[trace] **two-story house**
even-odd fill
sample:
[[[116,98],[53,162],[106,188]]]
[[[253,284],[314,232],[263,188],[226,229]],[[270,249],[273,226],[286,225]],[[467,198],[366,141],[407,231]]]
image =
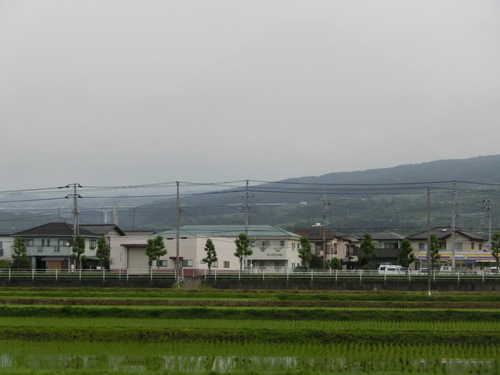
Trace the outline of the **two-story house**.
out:
[[[344,264],[350,262],[349,253],[349,249],[350,241],[345,236],[341,236],[329,230],[320,224],[315,224],[307,230],[298,231],[297,233],[301,236],[307,237],[312,246],[314,254],[322,258],[325,262],[329,262],[333,258],[338,258]]]
[[[52,222],[22,231],[15,233],[14,237],[23,237],[26,247],[27,254],[31,261],[32,268],[41,269],[71,269],[72,242],[75,235],[73,225],[63,222]],[[77,233],[85,239],[85,251],[84,255],[87,260],[87,265],[97,265],[98,260],[96,256],[97,242],[100,237],[104,236],[109,240],[112,236],[119,235],[123,233],[120,229],[115,226],[104,225],[100,226],[92,225],[80,225]]]
[[[489,263],[494,262],[494,258],[485,246],[487,239],[473,233],[456,228],[454,229],[447,227],[436,227],[431,229],[430,234],[435,234],[440,242],[440,264],[451,266],[454,262],[457,267],[470,267],[470,268],[487,266]],[[424,231],[407,237],[410,241],[414,250],[422,264],[427,264],[427,254],[429,231]]]

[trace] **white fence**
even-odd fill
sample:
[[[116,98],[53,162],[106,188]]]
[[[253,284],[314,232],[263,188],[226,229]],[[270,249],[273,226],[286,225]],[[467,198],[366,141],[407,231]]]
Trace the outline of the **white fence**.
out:
[[[311,270],[286,272],[265,272],[229,271],[211,270],[181,269],[180,276],[181,281],[186,277],[197,277],[207,279],[288,279],[308,279],[312,280],[319,279],[329,279],[333,280],[344,279],[357,279],[400,280],[422,280],[427,279],[429,275],[416,272],[408,272],[397,274],[382,274],[375,270]],[[176,279],[175,270],[161,270],[153,269],[93,270],[49,270],[45,269],[17,270],[10,269],[0,270],[0,280],[5,279],[60,280],[64,279],[79,280],[95,280],[99,279],[106,280],[155,279]],[[479,271],[449,272],[443,273],[437,272],[431,272],[431,280],[442,279],[455,280],[459,281],[476,279],[487,280],[493,279],[500,281],[500,275]]]

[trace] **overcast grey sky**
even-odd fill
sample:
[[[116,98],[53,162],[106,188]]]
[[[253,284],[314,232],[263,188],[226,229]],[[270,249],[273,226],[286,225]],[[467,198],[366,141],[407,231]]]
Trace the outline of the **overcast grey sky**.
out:
[[[499,154],[500,116],[500,1],[496,0],[271,0],[181,0],[177,1],[97,0],[0,0],[0,119],[2,126],[0,190],[55,186],[78,182],[83,185],[125,185],[174,181],[212,182],[248,179],[270,180],[385,167],[437,160]]]

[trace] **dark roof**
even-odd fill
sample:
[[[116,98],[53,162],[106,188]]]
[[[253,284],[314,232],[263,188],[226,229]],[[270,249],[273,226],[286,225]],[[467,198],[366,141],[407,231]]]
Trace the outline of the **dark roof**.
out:
[[[124,236],[125,234],[117,225],[111,224],[95,224],[91,225],[80,225],[80,231],[82,228],[89,231],[90,232],[100,235],[104,235],[114,230],[121,236]]]
[[[339,239],[346,241],[350,239],[345,236],[337,234],[331,230],[324,227],[320,225],[313,225],[308,229],[300,230],[296,232],[298,235],[307,237],[310,241],[323,241],[323,236],[326,240]]]
[[[15,233],[15,236],[61,236],[68,237],[73,236],[73,225],[63,222],[53,222],[45,224],[39,226]],[[97,236],[97,234],[80,227],[79,230],[79,234],[85,236]]]
[[[430,234],[435,234],[439,240],[443,240],[451,236],[453,230],[448,227],[435,227],[430,230]],[[469,238],[476,241],[486,241],[485,238],[476,234],[462,230],[458,228],[455,228],[455,233]],[[410,240],[427,240],[428,235],[428,231],[424,231],[407,237]]]
[[[385,231],[383,232],[375,233],[371,235],[372,239],[375,240],[403,240],[404,238],[404,236],[403,236],[391,231]]]

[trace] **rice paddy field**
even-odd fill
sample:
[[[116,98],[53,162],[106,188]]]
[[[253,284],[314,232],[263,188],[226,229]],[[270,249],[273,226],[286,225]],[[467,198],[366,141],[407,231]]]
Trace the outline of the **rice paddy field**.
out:
[[[490,293],[409,293],[402,292],[226,291],[195,289],[57,289],[5,288],[0,290],[0,374],[297,374],[500,374],[500,294]]]

